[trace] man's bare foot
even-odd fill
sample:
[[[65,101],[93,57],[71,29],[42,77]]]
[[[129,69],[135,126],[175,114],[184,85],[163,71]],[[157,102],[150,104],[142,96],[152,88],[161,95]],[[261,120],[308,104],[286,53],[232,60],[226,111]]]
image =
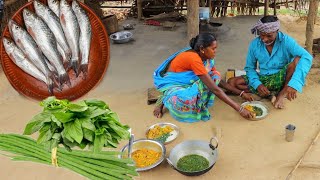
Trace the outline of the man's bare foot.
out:
[[[280,92],[273,103],[271,104],[273,104],[275,108],[279,109],[283,109],[284,107],[284,100],[286,97],[286,93],[284,92]]]
[[[158,118],[161,118],[164,112],[164,104],[163,103],[155,107],[154,111],[153,112],[154,116]]]

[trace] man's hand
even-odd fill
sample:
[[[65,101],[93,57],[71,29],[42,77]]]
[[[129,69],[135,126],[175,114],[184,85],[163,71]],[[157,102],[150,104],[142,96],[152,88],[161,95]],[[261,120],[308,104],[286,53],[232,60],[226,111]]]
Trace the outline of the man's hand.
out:
[[[284,88],[286,89],[285,90],[287,95],[287,99],[291,101],[292,100],[294,100],[297,96],[296,92],[298,91],[293,88],[288,86]]]
[[[257,89],[259,93],[260,96],[263,97],[270,95],[270,92],[267,87],[266,87],[262,84],[260,85],[259,85]]]
[[[247,101],[254,101],[254,98],[253,97],[250,93],[246,93],[244,92],[241,97]]]

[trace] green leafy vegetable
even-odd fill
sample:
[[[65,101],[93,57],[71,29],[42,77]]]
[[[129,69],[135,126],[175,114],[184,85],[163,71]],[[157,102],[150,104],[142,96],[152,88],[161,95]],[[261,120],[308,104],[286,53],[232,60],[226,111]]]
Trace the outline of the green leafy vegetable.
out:
[[[39,104],[43,107],[43,111],[35,116],[33,118],[26,126],[24,132],[25,135],[30,135],[38,131],[39,131],[37,142],[44,145],[48,148],[57,147],[60,143],[68,150],[76,146],[83,148],[90,146],[94,152],[99,152],[104,147],[117,147],[120,140],[129,139],[130,133],[128,132],[129,126],[121,124],[118,115],[110,109],[106,103],[100,100],[85,100],[73,103],[67,100],[60,100],[53,97],[48,97]]]

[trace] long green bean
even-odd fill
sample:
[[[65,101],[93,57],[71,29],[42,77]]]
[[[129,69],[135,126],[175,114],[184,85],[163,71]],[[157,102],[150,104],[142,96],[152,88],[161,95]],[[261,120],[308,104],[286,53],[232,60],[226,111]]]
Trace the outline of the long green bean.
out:
[[[135,176],[139,174],[135,171],[135,167],[131,166],[133,163],[132,159],[120,159],[118,156],[120,152],[113,151],[94,153],[87,151],[74,150],[70,152],[62,148],[58,148],[57,154],[59,167],[63,167],[78,173],[90,179],[97,180],[108,179],[112,180],[121,179],[132,179],[131,175]],[[12,160],[17,161],[28,161],[50,165],[51,163],[51,152],[46,151],[43,145],[39,145],[34,140],[24,136],[15,134],[0,134],[0,151],[9,152],[16,155],[5,155],[11,157]]]

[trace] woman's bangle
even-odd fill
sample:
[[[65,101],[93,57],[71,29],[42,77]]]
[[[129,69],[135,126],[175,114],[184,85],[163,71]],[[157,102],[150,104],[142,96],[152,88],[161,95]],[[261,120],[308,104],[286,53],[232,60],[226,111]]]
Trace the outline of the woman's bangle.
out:
[[[246,91],[242,91],[239,96],[242,97],[242,96],[245,92]]]
[[[244,107],[242,106],[240,106],[240,108],[238,112],[241,113],[243,111]]]

